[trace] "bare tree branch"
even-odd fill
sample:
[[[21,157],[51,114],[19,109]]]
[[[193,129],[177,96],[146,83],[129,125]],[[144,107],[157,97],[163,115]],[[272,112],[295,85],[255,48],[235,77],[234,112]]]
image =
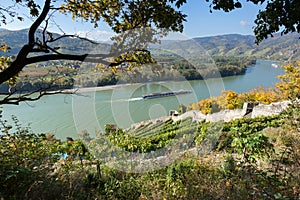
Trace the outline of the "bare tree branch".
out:
[[[19,105],[20,102],[27,101],[35,101],[39,99],[44,96],[47,96],[57,94],[76,94],[76,93],[78,89],[63,89],[54,91],[55,87],[56,87],[55,82],[60,80],[60,79],[64,77],[59,77],[55,79],[48,83],[44,83],[46,84],[46,86],[42,83],[41,83],[39,88],[36,89],[31,91],[26,91],[24,94],[24,91],[18,91],[15,87],[14,90],[9,90],[9,94],[2,94],[7,96],[0,100],[0,105],[2,104],[6,104]],[[44,75],[45,78],[48,75]],[[38,95],[37,94],[39,95],[34,97],[34,95]]]
[[[12,7],[13,9],[16,5],[15,3],[14,5],[6,7],[7,8],[0,7],[0,15],[2,19],[1,22],[2,23],[6,25],[7,23],[7,16],[6,18],[7,14],[11,19],[10,23],[11,22],[14,21],[14,17],[18,15],[19,14],[15,11],[12,11]],[[22,17],[18,16],[17,18],[20,20],[22,20]]]
[[[26,59],[27,59],[28,54],[31,52],[35,45],[35,33],[38,28],[40,25],[45,19],[49,11],[50,7],[51,0],[46,0],[43,9],[42,13],[40,15],[32,25],[29,30],[28,37],[28,44],[26,44],[22,47],[17,56],[15,61],[7,68],[1,72],[0,81],[0,83],[2,83],[9,80],[12,76],[18,74],[24,67],[27,63]]]
[[[26,65],[29,64],[47,61],[56,60],[64,60],[83,61],[93,63],[101,63],[106,65],[110,65],[111,63],[103,59],[110,57],[112,56],[108,54],[96,54],[92,55],[86,54],[79,55],[69,54],[49,54],[51,55],[47,55],[37,56],[31,57],[26,59]]]
[[[47,40],[46,42],[48,43],[49,42],[54,42],[60,40],[60,39],[68,37],[73,38],[77,38],[82,40],[87,41],[93,44],[99,44],[99,43],[84,37],[80,37],[79,35],[71,34],[65,34],[63,35],[62,35],[56,38],[51,40]]]
[[[41,97],[46,96],[57,94],[75,94],[75,92],[71,91],[64,90],[54,91],[48,91],[42,90],[44,91],[39,90],[39,91],[35,91],[27,94],[25,95],[21,95],[17,97],[11,97],[5,98],[1,100],[0,101],[0,105],[5,104],[19,105],[20,102],[27,101],[35,101],[40,99]],[[39,95],[36,97],[28,97],[31,95],[35,93],[39,92]]]

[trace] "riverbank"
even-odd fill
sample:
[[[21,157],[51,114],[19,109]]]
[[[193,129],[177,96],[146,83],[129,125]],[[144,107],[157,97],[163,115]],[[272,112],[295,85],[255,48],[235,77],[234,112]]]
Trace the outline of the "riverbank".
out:
[[[60,91],[63,93],[84,93],[101,91],[105,91],[119,89],[123,87],[131,86],[135,86],[135,87],[139,86],[155,84],[159,85],[163,85],[175,83],[175,84],[184,82],[188,83],[190,80],[178,80],[174,81],[157,81],[141,83],[123,83],[115,85],[100,86],[92,87],[79,87],[77,88],[60,90],[52,91],[50,92],[56,92]],[[212,77],[211,79],[213,79]],[[202,79],[201,81],[203,81]]]

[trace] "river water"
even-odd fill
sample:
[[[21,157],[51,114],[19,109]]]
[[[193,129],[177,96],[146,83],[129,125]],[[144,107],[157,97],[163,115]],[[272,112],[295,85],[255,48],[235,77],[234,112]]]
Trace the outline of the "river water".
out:
[[[124,128],[129,127],[132,123],[168,115],[169,110],[176,109],[180,103],[187,105],[208,97],[219,95],[222,90],[232,90],[238,92],[244,92],[258,86],[269,87],[273,87],[275,82],[278,82],[277,76],[284,73],[281,68],[276,68],[272,65],[275,61],[266,61],[258,60],[256,65],[248,68],[245,75],[228,77],[220,79],[214,79],[191,81],[150,83],[126,85],[114,89],[82,93],[79,95],[59,95],[47,96],[35,102],[22,103],[18,106],[6,105],[2,106],[3,114],[3,118],[11,122],[10,116],[15,115],[23,126],[29,125],[35,133],[54,133],[57,138],[64,139],[68,137],[76,138],[79,132],[86,129],[92,136],[99,132],[102,132],[105,124],[116,124],[120,127]],[[141,96],[148,93],[166,91],[177,91],[179,90],[192,90],[191,94],[182,95],[151,99],[142,99]]]

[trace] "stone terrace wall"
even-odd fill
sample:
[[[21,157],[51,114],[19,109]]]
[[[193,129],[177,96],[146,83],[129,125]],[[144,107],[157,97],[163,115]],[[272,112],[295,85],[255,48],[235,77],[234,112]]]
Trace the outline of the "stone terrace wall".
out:
[[[247,102],[242,109],[228,110],[223,110],[219,112],[211,114],[204,115],[201,111],[197,111],[193,110],[187,112],[179,116],[172,116],[172,119],[175,121],[181,120],[186,118],[189,117],[193,118],[194,121],[200,121],[215,122],[222,121],[222,120],[226,122],[236,119],[245,117],[245,114],[247,114],[247,117],[253,118],[261,116],[268,116],[280,114],[281,112],[287,108],[290,103],[290,101],[282,101],[284,102],[280,102],[269,104],[270,105],[263,104],[259,104],[254,106],[252,112],[248,113],[246,113]]]
[[[252,113],[251,117],[253,118],[261,116],[268,116],[280,114],[281,112],[287,108],[290,103],[290,101],[285,101],[281,102],[278,102],[270,104],[271,105],[260,104],[254,107]]]

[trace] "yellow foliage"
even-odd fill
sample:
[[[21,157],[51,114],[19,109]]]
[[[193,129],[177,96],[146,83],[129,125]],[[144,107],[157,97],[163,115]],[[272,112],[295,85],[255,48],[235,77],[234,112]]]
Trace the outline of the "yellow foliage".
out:
[[[3,41],[0,47],[0,51],[7,52],[7,51],[9,48]]]
[[[234,105],[230,104],[228,104],[227,107],[229,109],[234,109],[235,108]]]
[[[199,110],[199,108],[198,103],[193,103],[195,104],[191,104],[190,107],[192,110]]]
[[[300,98],[300,61],[295,65],[290,64],[283,67],[285,71],[284,75],[277,77],[282,81],[276,84],[277,89],[273,88],[268,88],[266,89],[262,87],[255,88],[248,92],[243,93],[239,94],[231,90],[222,92],[222,96],[216,97],[211,97],[207,99],[202,100],[197,103],[192,104],[188,107],[193,110],[199,110],[203,112],[201,113],[208,114],[214,112],[214,109],[233,109],[240,108],[244,102],[259,102],[267,104],[284,100],[291,99]]]
[[[225,97],[225,104],[226,106],[222,108],[233,109],[238,108],[241,104],[241,103],[238,93],[237,93],[233,91],[229,90],[230,91],[226,91],[222,92]]]
[[[219,97],[210,97],[212,98],[205,99],[200,101],[196,103],[190,104],[189,109],[194,110],[199,110],[204,114],[208,114],[210,113],[219,111],[221,107],[220,108],[221,100],[220,102],[221,98]]]
[[[208,98],[210,99],[206,99],[199,102],[198,104],[202,113],[204,114],[208,114],[211,113],[212,107],[211,109],[212,103],[212,98]]]
[[[292,99],[299,98],[300,96],[300,61],[298,61],[297,64],[293,65],[294,64],[289,64],[283,67],[285,74],[281,76],[278,76],[278,77],[281,81],[281,82],[276,84],[276,88],[280,89],[279,90],[279,92],[282,98],[287,99]]]
[[[239,98],[244,102],[259,102],[267,104],[281,100],[280,95],[279,96],[275,89],[271,88],[264,89],[263,87],[253,88],[250,92],[248,92],[240,94]]]

